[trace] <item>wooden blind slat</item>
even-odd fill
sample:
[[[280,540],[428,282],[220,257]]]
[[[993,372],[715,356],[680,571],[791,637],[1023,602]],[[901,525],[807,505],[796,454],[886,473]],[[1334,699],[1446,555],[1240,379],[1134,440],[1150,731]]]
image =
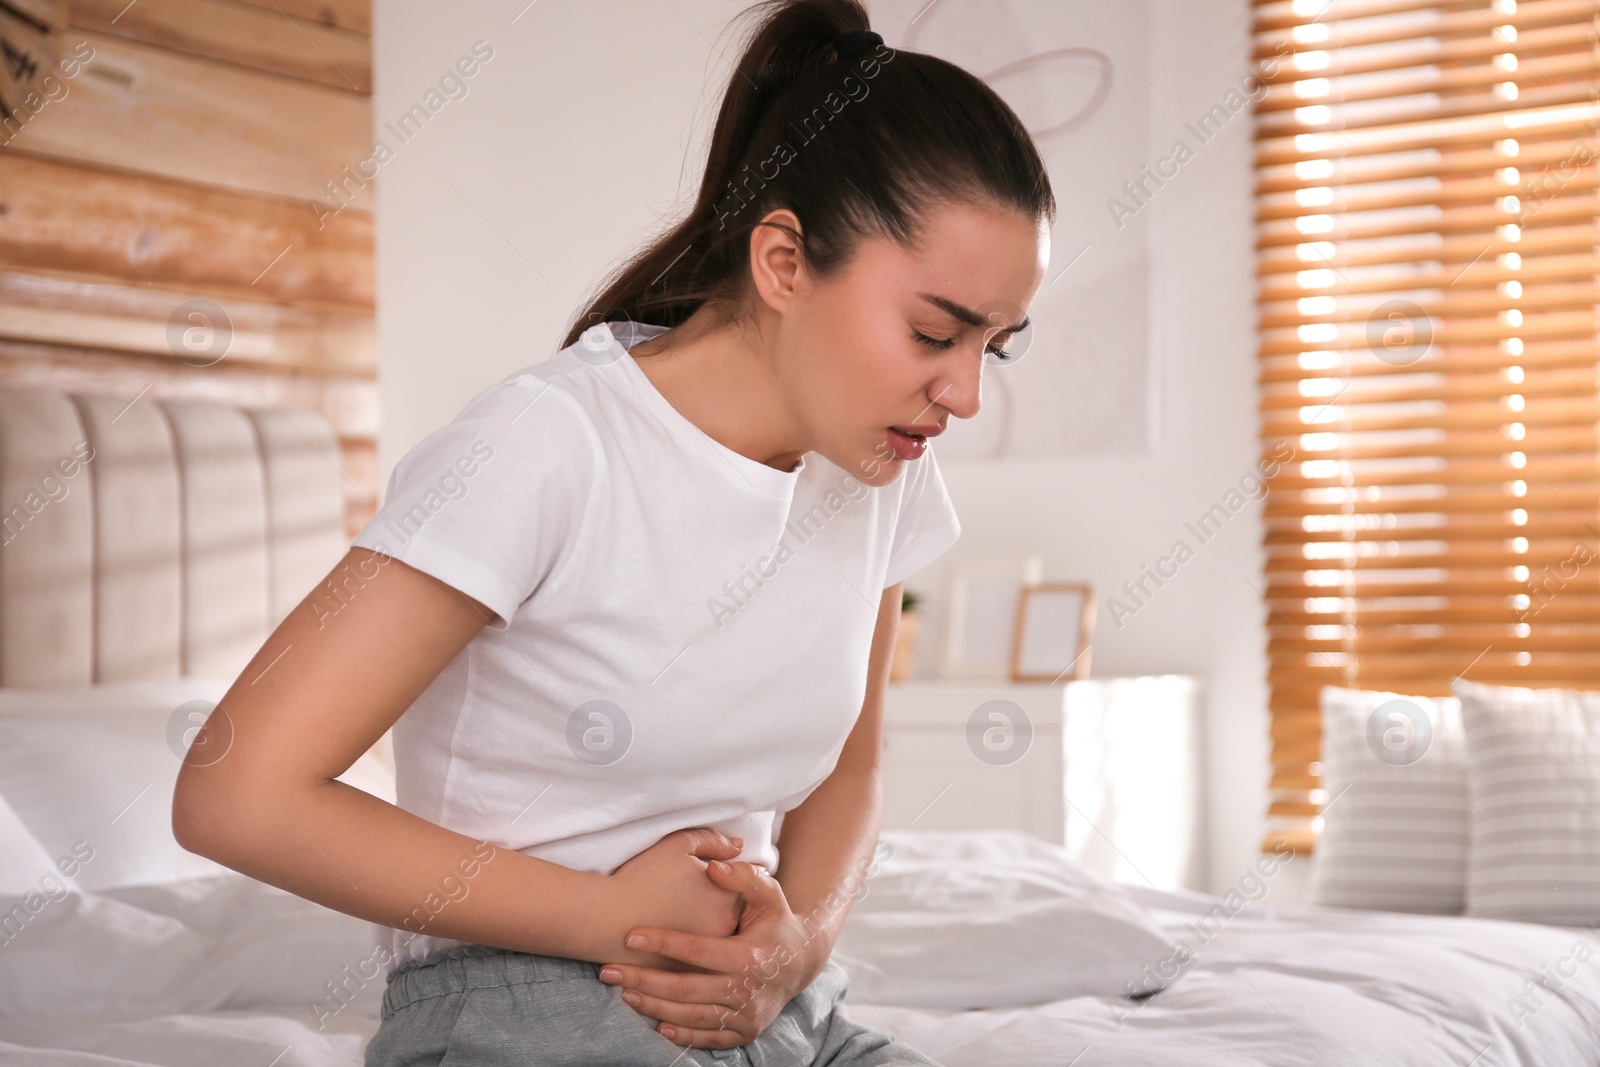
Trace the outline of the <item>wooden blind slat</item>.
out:
[[[1253,27],[1257,33],[1296,26],[1313,19],[1330,25],[1339,20],[1352,20],[1364,17],[1419,11],[1437,11],[1468,10],[1481,5],[1465,0],[1441,3],[1436,0],[1331,0],[1311,16],[1301,10],[1294,0],[1252,0]]]
[[[1341,187],[1354,189],[1368,184],[1414,179],[1442,180],[1465,175],[1490,175],[1511,164],[1527,169],[1544,167],[1567,160],[1574,153],[1571,139],[1547,139],[1523,136],[1518,138],[1518,154],[1513,160],[1489,147],[1455,149],[1447,154],[1434,149],[1425,149],[1412,156],[1360,156],[1317,160],[1326,167],[1298,168],[1291,164],[1263,164],[1258,169],[1256,188],[1263,193],[1328,185],[1330,179],[1336,180]]]
[[[1369,127],[1351,130],[1309,129],[1291,136],[1264,136],[1257,139],[1256,162],[1264,165],[1316,161],[1341,155],[1352,156],[1425,150],[1432,148],[1473,149],[1484,148],[1528,130],[1542,137],[1593,137],[1596,114],[1600,114],[1600,107],[1593,103],[1513,110],[1492,116],[1481,115],[1446,118],[1425,122],[1413,122],[1391,127]]]
[[[1377,4],[1371,10],[1331,2],[1314,16],[1314,24],[1325,27],[1329,42],[1342,48],[1381,41],[1409,43],[1425,32],[1429,37],[1466,36],[1479,32],[1486,17],[1493,17],[1495,24],[1510,24],[1520,29],[1579,21],[1588,17],[1587,0],[1525,0],[1510,11],[1489,15],[1481,5],[1466,3],[1420,3],[1412,0],[1397,4]],[[1297,46],[1295,27],[1306,27],[1306,16],[1295,18],[1292,3],[1274,20],[1257,11],[1255,25],[1259,50],[1270,52],[1281,42]],[[1412,17],[1396,19],[1391,16],[1408,14]]]
[[[1344,185],[1337,191],[1330,190],[1327,202],[1301,203],[1308,187],[1285,193],[1265,195],[1259,199],[1256,218],[1261,222],[1285,222],[1292,226],[1299,217],[1335,213],[1348,217],[1360,212],[1391,213],[1400,208],[1455,205],[1474,207],[1522,191],[1493,175],[1473,179],[1426,183],[1387,183],[1383,185]],[[1571,168],[1572,176],[1563,180],[1559,193],[1541,201],[1541,216],[1546,206],[1580,202],[1595,189],[1600,168],[1591,162]],[[1375,215],[1373,221],[1381,223],[1384,215]],[[1408,232],[1397,227],[1393,232]],[[1297,240],[1303,236],[1297,231]]]
[[[1449,514],[1500,510],[1509,507],[1506,494],[1499,489],[1465,489],[1457,487],[1444,487],[1447,494],[1420,500],[1400,499],[1365,487],[1351,489],[1346,500],[1342,486],[1337,504],[1340,514],[1392,514],[1397,516],[1418,512]],[[1304,494],[1294,497],[1287,493],[1269,496],[1265,513],[1269,520],[1281,516],[1326,515],[1334,502],[1331,490],[1323,490],[1329,499],[1309,498]],[[1538,508],[1556,508],[1565,505],[1580,507],[1586,504],[1585,489],[1562,488],[1544,489],[1536,479],[1520,499]]]
[[[1453,267],[1448,279],[1473,280],[1493,270],[1512,270],[1501,257],[1514,253],[1522,258],[1542,254],[1592,253],[1600,227],[1584,225],[1526,227],[1514,237],[1500,229],[1465,234],[1434,232],[1424,248],[1419,241],[1376,240],[1355,242],[1346,235],[1309,235],[1286,233],[1278,227],[1270,238],[1263,235],[1264,226],[1258,226],[1257,244],[1262,264],[1274,264],[1291,255],[1305,268],[1341,269],[1351,265],[1413,265],[1419,270]],[[1326,258],[1319,254],[1330,244],[1338,251]]]
[[[1354,103],[1455,90],[1475,89],[1483,93],[1506,81],[1510,73],[1491,66],[1480,66],[1443,70],[1430,66],[1411,71],[1387,73],[1383,76],[1339,75],[1317,80],[1315,95],[1308,95],[1304,80],[1268,85],[1256,105],[1259,112],[1276,114],[1320,103]],[[1538,78],[1587,73],[1593,71],[1600,60],[1590,49],[1580,49],[1570,53],[1539,56]],[[1519,102],[1525,105],[1531,101],[1531,96],[1519,95]]]
[[[1441,92],[1416,93],[1408,104],[1399,104],[1389,95],[1364,107],[1361,101],[1343,101],[1329,105],[1325,100],[1300,100],[1294,109],[1265,112],[1257,125],[1257,139],[1263,140],[1309,130],[1372,131],[1405,123],[1435,123],[1443,119],[1477,119],[1483,112],[1504,104],[1502,100],[1476,87],[1464,86],[1459,96],[1452,93],[1448,102],[1440,101]],[[1581,87],[1533,85],[1519,90],[1518,109],[1533,114],[1562,105],[1585,102],[1589,99]],[[1593,45],[1585,41],[1582,62],[1570,62],[1553,65],[1581,72],[1593,65]],[[1319,123],[1302,118],[1307,107],[1318,105],[1329,115]],[[1495,78],[1493,72],[1486,72],[1483,76],[1486,85],[1517,84],[1505,75]]]
[[[1341,33],[1334,33],[1325,41],[1296,42],[1278,35],[1258,40],[1252,58],[1258,62],[1290,56],[1267,81],[1288,81],[1327,76],[1329,72],[1344,74],[1402,70],[1428,64],[1460,63],[1504,53],[1511,44],[1522,54],[1535,55],[1556,51],[1569,51],[1591,39],[1592,29],[1587,16],[1561,25],[1517,27],[1518,14],[1485,17],[1476,11],[1477,24],[1464,20],[1436,32],[1434,23],[1413,24],[1408,34],[1405,20],[1391,18],[1386,25],[1375,20],[1367,24],[1360,35],[1351,34],[1346,44]],[[1506,39],[1495,32],[1500,25],[1517,28],[1516,36]],[[1306,62],[1306,54],[1329,55],[1327,64]],[[1518,13],[1543,6],[1536,2],[1518,4]],[[1304,24],[1329,26],[1326,20]]]

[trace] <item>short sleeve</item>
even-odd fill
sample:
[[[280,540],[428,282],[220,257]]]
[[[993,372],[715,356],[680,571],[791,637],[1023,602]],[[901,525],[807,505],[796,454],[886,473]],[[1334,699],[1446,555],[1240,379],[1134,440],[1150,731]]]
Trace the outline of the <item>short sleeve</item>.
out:
[[[593,431],[577,402],[542,378],[521,374],[480,393],[452,422],[426,437],[400,460],[391,476],[382,506],[354,539],[353,544],[403,561],[481,602],[498,616],[501,629],[575,546],[600,464]]]
[[[883,587],[889,588],[927,566],[953,546],[960,536],[961,525],[946,488],[930,445],[920,458],[910,462],[902,480],[904,485]]]

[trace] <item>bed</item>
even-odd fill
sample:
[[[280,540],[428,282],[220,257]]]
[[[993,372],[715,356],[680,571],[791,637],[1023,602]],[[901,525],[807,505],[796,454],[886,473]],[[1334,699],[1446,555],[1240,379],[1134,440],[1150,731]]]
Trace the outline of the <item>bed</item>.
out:
[[[344,544],[336,443],[321,419],[297,413],[0,389],[0,508],[21,508],[0,545],[0,1066],[360,1065],[382,992],[370,926],[181,852],[165,818],[184,740],[276,622],[336,560]],[[945,1065],[1448,1065],[1582,1067],[1600,1060],[1600,930],[1265,902],[1277,862],[1269,855],[1223,895],[1170,891],[1112,882],[1072,861],[1062,849],[1019,831],[899,831],[885,832],[836,953],[853,980],[846,1002],[853,1018],[897,1033]],[[392,766],[379,745],[344,778],[392,800]]]

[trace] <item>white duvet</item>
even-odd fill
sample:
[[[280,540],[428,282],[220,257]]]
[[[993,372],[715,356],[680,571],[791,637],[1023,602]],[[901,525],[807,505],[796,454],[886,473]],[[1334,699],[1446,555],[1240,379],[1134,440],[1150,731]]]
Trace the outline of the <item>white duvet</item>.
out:
[[[840,957],[857,981],[846,1001],[852,1018],[896,1032],[947,1067],[1141,1065],[1416,1065],[1420,1067],[1593,1067],[1600,1064],[1600,936],[1596,930],[1311,907],[1225,903],[1222,897],[1115,886],[1077,869],[1050,870],[1049,848],[1015,834],[928,835],[885,833],[893,853],[855,906]],[[360,1065],[364,1041],[375,1029],[382,979],[362,978],[373,949],[370,926],[231,873],[170,884],[72,894],[42,905],[0,949],[0,1067]],[[1135,960],[1154,965],[1175,944],[1185,945],[1189,961],[1160,991],[1140,1002],[1116,994]],[[1006,1007],[952,1008],[973,998],[1011,1000]],[[914,990],[921,1004],[888,999]]]
[[[998,1063],[1087,1067],[1106,1065],[1241,1067],[1593,1067],[1600,1064],[1600,935],[1595,931],[1451,917],[1344,911],[1319,906],[1244,906],[1200,948],[1190,969],[1168,988],[1142,1003],[1086,996],[1022,1008],[959,1012],[851,1003],[851,1016],[867,1025],[894,1030],[949,1067]],[[1153,908],[1163,928],[1184,937],[1194,922],[1217,911],[1221,897],[1129,888],[1128,892]]]

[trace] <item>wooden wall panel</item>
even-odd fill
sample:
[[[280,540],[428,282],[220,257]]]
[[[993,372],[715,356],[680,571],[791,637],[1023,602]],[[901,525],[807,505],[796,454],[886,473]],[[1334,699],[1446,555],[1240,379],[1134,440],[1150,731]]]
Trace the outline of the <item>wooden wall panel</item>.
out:
[[[334,28],[267,7],[210,0],[142,0],[130,6],[126,0],[71,0],[71,25],[80,29],[165,48],[185,54],[210,58],[369,95],[372,89],[370,39],[364,34]]]
[[[60,31],[68,25],[68,0],[3,0],[3,6],[10,8],[14,16],[36,24],[42,29],[48,31]]]
[[[376,363],[375,331],[371,315],[221,296],[194,307],[195,293],[146,285],[119,285],[76,276],[0,269],[0,338],[172,357],[191,366],[207,366],[224,359],[286,370],[321,371],[370,376]]]
[[[371,0],[240,0],[244,3],[280,11],[300,18],[369,35],[372,29]]]
[[[15,137],[14,147],[57,158],[308,201],[325,200],[337,208],[325,185],[344,179],[350,205],[370,209],[373,201],[371,183],[346,180],[342,170],[371,155],[374,141],[369,96],[73,29],[61,36],[60,54],[76,54],[80,40],[94,50],[64,96],[52,102]]]
[[[353,209],[324,220],[322,228],[308,208],[275,198],[191,186],[153,177],[124,174],[37,158],[14,149],[0,152],[0,266],[73,272],[130,282],[371,312],[374,294],[371,215]]]

